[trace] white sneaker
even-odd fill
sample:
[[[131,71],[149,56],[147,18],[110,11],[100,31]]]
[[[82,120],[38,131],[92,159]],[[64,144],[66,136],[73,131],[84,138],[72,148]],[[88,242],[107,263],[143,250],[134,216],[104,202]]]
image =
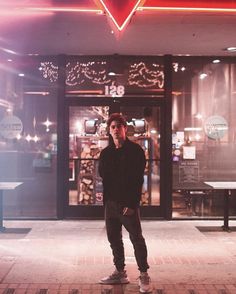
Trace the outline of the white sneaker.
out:
[[[129,280],[127,276],[126,271],[121,271],[115,270],[111,275],[103,278],[98,282],[101,284],[125,284],[129,283]]]
[[[151,280],[147,272],[144,272],[140,274],[139,281],[140,292],[143,293],[150,293],[152,291],[150,282]]]

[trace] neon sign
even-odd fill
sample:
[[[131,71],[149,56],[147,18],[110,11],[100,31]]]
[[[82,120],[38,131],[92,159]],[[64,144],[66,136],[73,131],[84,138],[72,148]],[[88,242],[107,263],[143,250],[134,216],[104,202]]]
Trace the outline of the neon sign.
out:
[[[163,10],[172,11],[185,11],[208,12],[236,13],[236,0],[182,0],[122,0],[86,0],[82,1],[76,0],[78,1],[73,1],[73,5],[66,5],[67,1],[61,2],[61,5],[53,6],[49,4],[42,6],[37,6],[37,4],[31,5],[28,0],[27,5],[18,4],[14,3],[14,9],[10,6],[9,11],[18,11],[26,10],[36,12],[66,12],[89,13],[103,14],[105,12],[110,17],[116,28],[120,31],[124,29],[135,12],[136,11],[159,11]]]

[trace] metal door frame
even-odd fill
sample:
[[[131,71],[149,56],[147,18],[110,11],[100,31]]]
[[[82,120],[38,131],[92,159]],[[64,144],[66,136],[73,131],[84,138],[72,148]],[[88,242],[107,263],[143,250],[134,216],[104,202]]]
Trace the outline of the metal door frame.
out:
[[[141,217],[147,219],[153,219],[164,218],[166,207],[164,207],[167,194],[165,191],[165,180],[163,176],[165,173],[164,171],[166,168],[163,150],[165,150],[164,145],[166,140],[165,135],[165,107],[164,98],[159,99],[155,97],[144,97],[146,98],[138,97],[118,97],[114,98],[110,97],[66,97],[64,107],[64,116],[65,120],[64,129],[64,138],[63,142],[64,148],[64,156],[63,160],[64,166],[63,171],[63,178],[62,180],[64,189],[63,190],[63,218],[90,219],[103,219],[103,206],[85,206],[81,205],[77,206],[68,206],[69,176],[69,168],[68,170],[69,162],[69,107],[74,106],[110,106],[110,112],[118,112],[121,106],[141,106],[160,107],[160,132],[161,136],[160,141],[160,206],[147,206],[141,207]]]

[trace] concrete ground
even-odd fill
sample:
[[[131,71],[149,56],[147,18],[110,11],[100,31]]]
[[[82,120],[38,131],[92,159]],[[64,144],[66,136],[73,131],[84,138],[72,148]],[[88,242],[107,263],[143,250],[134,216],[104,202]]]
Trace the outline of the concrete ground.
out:
[[[6,230],[0,233],[0,293],[8,294],[29,293],[44,294],[48,293],[75,294],[85,293],[100,294],[110,293],[114,294],[127,293],[139,293],[137,282],[139,274],[134,257],[131,243],[125,229],[123,233],[126,252],[126,267],[131,283],[124,286],[103,286],[98,284],[99,279],[113,271],[111,252],[106,237],[103,221],[62,220],[64,221],[4,221]],[[142,221],[143,231],[148,247],[150,268],[149,272],[152,280],[153,289],[152,293],[178,294],[229,293],[236,293],[236,221],[230,221],[230,225],[233,230],[229,233],[221,230],[222,221],[207,221]]]

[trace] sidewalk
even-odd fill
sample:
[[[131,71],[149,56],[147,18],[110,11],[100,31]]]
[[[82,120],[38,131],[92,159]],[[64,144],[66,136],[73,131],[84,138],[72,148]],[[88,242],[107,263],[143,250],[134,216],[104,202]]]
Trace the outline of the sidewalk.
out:
[[[125,286],[107,286],[98,284],[99,279],[113,271],[111,252],[106,237],[103,221],[96,221],[66,220],[64,221],[3,221],[7,231],[0,233],[0,294],[21,294],[25,293],[50,294],[83,294],[87,293],[102,294],[138,293],[137,279],[139,274],[133,254],[133,250],[127,234],[124,229],[124,240],[126,252],[126,267],[131,283]],[[153,293],[177,294],[230,293],[236,293],[236,221],[229,221],[233,231],[229,233],[221,230],[222,221],[143,221],[143,232],[147,242],[150,268],[149,272],[152,279]]]

